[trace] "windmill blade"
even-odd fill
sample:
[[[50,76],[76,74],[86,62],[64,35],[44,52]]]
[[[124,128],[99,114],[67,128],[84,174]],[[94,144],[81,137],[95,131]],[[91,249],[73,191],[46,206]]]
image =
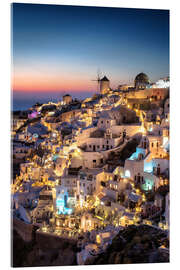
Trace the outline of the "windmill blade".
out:
[[[100,84],[101,76],[101,72],[99,68],[97,71],[97,91],[100,92]]]
[[[97,71],[97,81],[100,81],[101,76],[101,72],[99,68]]]
[[[97,79],[90,80],[92,81],[96,81],[97,83],[97,89],[98,93],[100,90],[100,86],[101,74],[100,69],[98,69],[97,72]]]

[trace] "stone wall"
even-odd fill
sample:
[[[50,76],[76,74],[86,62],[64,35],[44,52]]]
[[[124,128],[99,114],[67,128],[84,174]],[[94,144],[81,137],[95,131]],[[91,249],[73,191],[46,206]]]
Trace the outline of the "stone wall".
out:
[[[134,136],[136,134],[141,132],[141,125],[139,124],[133,124],[135,125],[131,124],[133,125],[120,125],[112,126],[110,129],[110,130],[112,133],[120,136],[120,132],[122,134],[124,130],[126,131],[126,135],[130,137]]]
[[[152,96],[156,96],[158,100],[161,99],[161,100],[168,96],[169,92],[169,88],[149,88],[151,89],[146,89],[142,90],[134,91],[127,94],[126,93],[126,98],[129,99],[142,99],[151,98]]]

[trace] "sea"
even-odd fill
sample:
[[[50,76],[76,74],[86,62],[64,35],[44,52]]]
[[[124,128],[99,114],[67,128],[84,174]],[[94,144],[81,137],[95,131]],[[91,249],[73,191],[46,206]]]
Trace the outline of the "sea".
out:
[[[20,111],[26,110],[30,108],[38,102],[41,103],[47,103],[50,101],[55,102],[55,103],[61,100],[62,100],[62,93],[61,95],[60,93],[58,98],[57,94],[53,96],[47,96],[37,95],[37,96],[33,94],[33,96],[18,96],[12,95],[11,104],[11,110],[13,111],[17,111],[22,110]],[[81,92],[77,91],[79,92],[75,92],[71,93],[71,92],[66,93],[70,95],[74,98],[78,98],[76,99],[82,100],[86,98],[90,97],[95,93],[85,92],[87,91]],[[65,92],[64,94],[66,94]]]

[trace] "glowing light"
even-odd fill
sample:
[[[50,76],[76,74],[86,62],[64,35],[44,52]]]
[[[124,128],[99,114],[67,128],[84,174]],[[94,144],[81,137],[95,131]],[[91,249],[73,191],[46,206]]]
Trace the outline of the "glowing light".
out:
[[[148,130],[150,132],[154,131],[153,130],[153,127],[151,125]]]
[[[168,141],[168,137],[163,137],[163,146],[165,146]]]
[[[142,125],[140,129],[140,132],[144,134],[145,135],[146,134],[146,130],[143,125]]]
[[[145,156],[145,149],[137,147],[136,149],[136,153],[135,151],[130,157],[129,160],[134,160],[138,159],[139,154],[143,154],[141,155]]]
[[[99,245],[101,242],[101,240],[100,235],[96,235],[96,241]]]
[[[38,134],[36,133],[34,133],[33,136],[34,138],[38,138]]]
[[[31,119],[36,118],[37,117],[39,113],[36,111],[31,112],[33,113],[28,114],[28,118]]]
[[[55,160],[60,156],[57,154],[53,156],[52,159],[53,161],[57,161]]]
[[[153,85],[153,88],[169,88],[170,86],[170,81],[165,79],[161,79],[157,81],[155,85]]]
[[[153,186],[154,185],[153,180],[147,179],[145,179],[145,184],[142,185],[142,189],[146,191],[151,190],[152,190]]]
[[[130,178],[131,176],[130,172],[131,171],[127,170],[125,172],[125,177]]]
[[[67,207],[67,202],[68,198],[66,194],[66,198],[65,196],[59,197],[57,198],[56,202],[56,206],[58,210],[58,214],[66,214],[64,215],[68,214],[68,215],[72,214],[72,209]]]
[[[149,162],[144,162],[144,172],[153,173],[153,161],[152,160]]]

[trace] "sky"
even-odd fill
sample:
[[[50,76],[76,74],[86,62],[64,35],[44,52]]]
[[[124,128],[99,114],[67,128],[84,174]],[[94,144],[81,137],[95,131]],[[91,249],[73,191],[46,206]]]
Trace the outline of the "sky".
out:
[[[151,82],[155,82],[160,78],[169,75],[169,11],[165,10],[130,9],[120,8],[85,7],[57,5],[27,4],[16,3],[12,5],[12,73],[12,80],[13,99],[20,102],[28,99],[37,98],[41,99],[46,98],[57,99],[66,93],[79,97],[91,96],[93,92],[97,92],[97,84],[95,80],[97,77],[97,72],[99,69],[102,76],[106,75],[110,81],[110,86],[115,89],[119,84],[128,83],[133,83],[135,77],[138,73],[143,72],[147,74]]]

